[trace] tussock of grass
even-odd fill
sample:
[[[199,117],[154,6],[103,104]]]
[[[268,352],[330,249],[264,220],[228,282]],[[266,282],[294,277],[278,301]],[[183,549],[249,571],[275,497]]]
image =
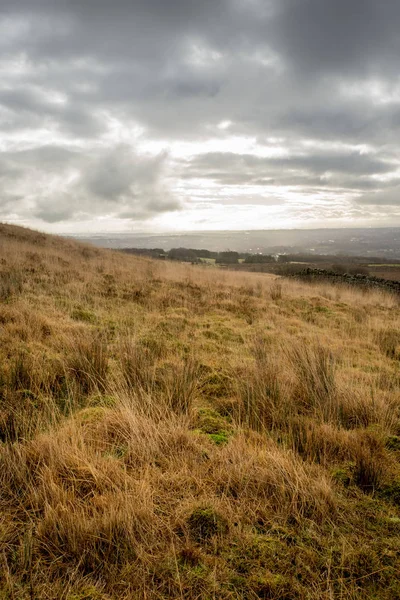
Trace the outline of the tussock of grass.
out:
[[[93,332],[89,331],[89,333],[76,335],[65,343],[67,348],[68,356],[66,368],[68,376],[76,383],[79,395],[85,396],[94,391],[104,391],[106,387],[108,368],[108,354],[107,341],[104,335],[97,332]]]
[[[399,597],[400,469],[400,416],[398,346],[399,300],[386,293],[283,281],[267,275],[230,272],[132,257],[11,226],[0,225],[0,599],[125,600],[275,598],[318,600],[376,598],[388,600]]]
[[[291,351],[291,359],[294,372],[296,376],[296,388],[295,392],[298,403],[303,406],[304,410],[309,413],[322,420],[330,421],[336,419],[335,410],[338,404],[335,402],[336,390],[335,367],[335,360],[330,350],[326,347],[319,345],[309,345],[305,342],[296,344]]]

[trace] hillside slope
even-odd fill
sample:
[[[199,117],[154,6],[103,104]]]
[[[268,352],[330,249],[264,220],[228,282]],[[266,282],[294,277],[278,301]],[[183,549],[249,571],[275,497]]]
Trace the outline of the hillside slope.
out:
[[[260,274],[231,273],[216,269],[152,261],[97,248],[11,226],[0,225],[0,599],[64,599],[68,600],[159,599],[391,599],[400,598],[400,364],[399,301],[388,293],[353,290],[321,284],[307,285]]]

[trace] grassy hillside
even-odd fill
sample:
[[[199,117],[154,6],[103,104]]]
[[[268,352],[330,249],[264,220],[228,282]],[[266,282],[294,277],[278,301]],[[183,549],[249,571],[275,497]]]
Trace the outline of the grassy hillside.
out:
[[[289,282],[270,275],[235,273],[139,258],[3,225],[0,235],[0,598],[13,600],[214,599],[400,599],[400,344],[398,299],[387,294]]]

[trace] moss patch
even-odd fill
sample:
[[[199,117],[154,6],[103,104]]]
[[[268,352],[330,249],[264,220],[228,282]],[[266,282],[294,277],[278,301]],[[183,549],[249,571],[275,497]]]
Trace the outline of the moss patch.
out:
[[[91,311],[83,308],[75,308],[71,313],[71,318],[77,321],[80,321],[88,323],[96,323],[98,319],[96,315]]]
[[[206,435],[217,445],[222,445],[227,443],[233,432],[232,427],[228,420],[220,415],[215,410],[205,408],[200,409],[195,419],[195,430]]]
[[[394,451],[400,451],[400,436],[394,435],[387,437],[386,442],[385,444],[387,449]]]
[[[197,507],[190,515],[187,521],[188,528],[191,536],[196,542],[203,542],[208,540],[214,536],[227,534],[228,530],[228,524],[225,518],[214,510],[212,507]]]

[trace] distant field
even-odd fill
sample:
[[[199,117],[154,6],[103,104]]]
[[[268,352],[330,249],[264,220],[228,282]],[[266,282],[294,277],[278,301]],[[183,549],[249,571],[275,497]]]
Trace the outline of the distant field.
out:
[[[242,261],[239,265],[230,265],[228,269],[244,272],[252,272],[267,273],[279,275],[292,274],[306,268],[332,270],[340,273],[361,274],[365,274],[389,280],[400,281],[400,264],[393,263],[385,264],[387,263],[350,262],[338,260],[336,257],[324,262],[301,261],[277,262],[263,264],[252,263],[248,264]]]
[[[371,275],[385,279],[397,281],[400,281],[400,264],[391,264],[389,265],[383,264],[379,265],[369,265],[368,270]]]
[[[201,258],[202,263],[210,264],[211,265],[215,265],[215,258]]]

